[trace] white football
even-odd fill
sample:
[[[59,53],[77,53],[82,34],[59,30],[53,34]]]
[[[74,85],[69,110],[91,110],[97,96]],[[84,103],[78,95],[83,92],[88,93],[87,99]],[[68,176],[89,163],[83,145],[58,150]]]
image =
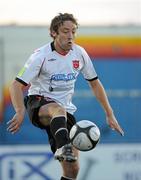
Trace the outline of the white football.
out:
[[[82,120],[78,122],[74,125],[73,126],[70,131],[69,137],[71,142],[74,147],[81,151],[87,151],[91,150],[96,147],[97,143],[99,142],[100,136],[100,131],[97,125],[94,123],[88,120]]]

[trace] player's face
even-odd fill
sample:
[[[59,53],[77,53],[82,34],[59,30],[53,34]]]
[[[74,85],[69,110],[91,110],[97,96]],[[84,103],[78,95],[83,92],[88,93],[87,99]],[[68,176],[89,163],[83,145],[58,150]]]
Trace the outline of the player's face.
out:
[[[77,29],[76,25],[71,21],[66,21],[59,27],[58,32],[59,33],[56,33],[55,39],[55,43],[56,49],[59,48],[62,52],[65,51],[63,52],[67,52],[71,49],[74,42],[75,37],[76,33],[76,29]]]

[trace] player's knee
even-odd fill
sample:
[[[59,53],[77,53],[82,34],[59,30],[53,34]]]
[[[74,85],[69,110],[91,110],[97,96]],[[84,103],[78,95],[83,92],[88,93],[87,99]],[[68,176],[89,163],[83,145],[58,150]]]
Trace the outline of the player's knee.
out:
[[[48,116],[39,116],[39,120],[42,125],[47,126],[50,124],[51,118]]]
[[[52,117],[56,116],[65,115],[66,115],[65,109],[59,105],[55,103],[50,106],[48,106],[48,115]]]
[[[46,126],[50,124],[51,117],[48,112],[48,106],[46,105],[44,105],[40,107],[38,115],[39,116],[39,120],[42,125]]]
[[[65,116],[66,114],[65,109],[61,107],[61,106],[56,103],[49,103],[51,104],[43,105],[42,108],[41,106],[38,114],[39,116],[39,120],[42,125],[47,126],[49,125],[51,120],[53,117],[62,115]]]

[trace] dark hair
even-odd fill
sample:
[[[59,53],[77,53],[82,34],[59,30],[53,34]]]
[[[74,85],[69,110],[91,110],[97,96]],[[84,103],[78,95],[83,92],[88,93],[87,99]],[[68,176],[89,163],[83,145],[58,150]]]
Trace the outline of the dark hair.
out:
[[[57,33],[58,32],[58,28],[65,22],[63,21],[72,21],[78,28],[78,24],[77,21],[72,14],[64,13],[65,14],[59,13],[60,14],[56,16],[52,19],[50,27],[50,34],[52,38],[53,36],[52,35],[52,31],[53,31]]]

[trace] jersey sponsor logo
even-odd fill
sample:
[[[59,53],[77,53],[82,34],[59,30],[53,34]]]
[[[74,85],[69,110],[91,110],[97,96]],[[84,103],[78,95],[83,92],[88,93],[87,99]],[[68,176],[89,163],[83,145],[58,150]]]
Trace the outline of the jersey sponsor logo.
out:
[[[73,60],[72,63],[73,63],[73,67],[74,69],[78,69],[79,67],[79,60]]]
[[[76,79],[76,73],[71,73],[67,74],[55,74],[51,76],[51,80],[58,81],[68,81]]]

